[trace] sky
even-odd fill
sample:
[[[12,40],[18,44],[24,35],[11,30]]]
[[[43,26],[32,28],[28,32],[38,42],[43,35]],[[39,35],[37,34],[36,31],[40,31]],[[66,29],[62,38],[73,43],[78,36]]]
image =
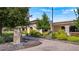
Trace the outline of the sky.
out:
[[[73,10],[76,8],[74,7],[53,7],[53,21],[56,22],[69,21],[74,20],[76,17]],[[32,17],[30,17],[30,21],[35,20],[37,19],[35,18],[40,18],[41,20],[41,16],[42,16],[44,12],[48,15],[49,19],[50,22],[52,19],[52,7],[31,7],[29,12],[31,16],[32,14]]]
[[[52,14],[52,9],[49,7],[34,7],[30,8],[30,12],[29,10],[30,15],[32,15],[32,17],[30,17],[30,20],[36,20],[36,18],[40,18],[40,20],[44,12],[48,15],[49,19],[50,20],[51,20]]]
[[[76,17],[74,11],[76,8],[74,7],[54,7],[53,10],[53,18],[54,22],[69,21],[71,21],[75,19]]]

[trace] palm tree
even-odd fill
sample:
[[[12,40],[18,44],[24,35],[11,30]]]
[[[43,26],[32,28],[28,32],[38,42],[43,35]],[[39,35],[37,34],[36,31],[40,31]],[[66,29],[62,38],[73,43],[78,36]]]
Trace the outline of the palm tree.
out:
[[[76,10],[77,9],[73,10],[76,17],[77,20],[77,14]]]
[[[76,20],[74,21],[74,25],[75,25],[78,31],[79,31],[79,8],[76,8],[74,11],[74,12],[76,16]]]

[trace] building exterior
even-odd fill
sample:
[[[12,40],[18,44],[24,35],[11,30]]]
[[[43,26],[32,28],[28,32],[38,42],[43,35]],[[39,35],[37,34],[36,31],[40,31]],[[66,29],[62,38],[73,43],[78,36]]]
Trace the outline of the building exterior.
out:
[[[74,35],[79,36],[79,30],[76,30],[78,29],[74,26],[74,22],[72,21],[66,21],[62,22],[57,22],[53,23],[53,25],[52,27],[52,23],[50,23],[50,27],[51,27],[49,31],[49,33],[52,29],[53,28],[53,32],[56,32],[60,30],[60,29],[64,30],[67,34],[68,35]],[[38,30],[36,24],[37,20],[33,20],[35,21],[31,21],[29,25],[27,27],[25,26],[21,27],[20,25],[21,31],[27,31],[29,34],[31,29],[32,29],[37,31],[41,33],[42,33],[42,29]],[[8,31],[8,28],[3,28],[2,32]],[[13,32],[13,29],[11,29],[9,30]]]
[[[72,21],[66,21],[62,22],[57,22],[53,24],[54,26],[54,32],[58,31],[59,29],[63,29],[67,34],[68,35],[79,35],[79,31],[77,29],[74,25],[74,22]]]
[[[63,29],[67,34],[68,35],[79,35],[79,31],[77,29],[74,25],[74,22],[72,21],[66,21],[62,22],[57,22],[53,23],[53,27],[53,31],[56,32],[61,29]],[[27,27],[27,31],[30,32],[30,29],[33,29],[42,33],[42,29],[38,30],[36,24],[36,19],[35,21],[31,21],[31,24]],[[50,23],[50,26],[52,29],[51,25],[52,23]],[[51,32],[51,29],[50,30]]]
[[[35,30],[41,33],[42,33],[42,29],[38,30],[36,24],[37,20],[33,20],[35,21],[31,21],[29,25],[28,27],[27,25],[27,32],[29,33],[31,29]]]

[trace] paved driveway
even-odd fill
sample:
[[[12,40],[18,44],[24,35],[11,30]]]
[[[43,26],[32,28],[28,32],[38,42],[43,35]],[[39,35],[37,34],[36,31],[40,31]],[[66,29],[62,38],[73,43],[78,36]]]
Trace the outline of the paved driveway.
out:
[[[41,39],[39,40],[43,43],[41,45],[29,48],[27,48],[19,50],[17,51],[79,51],[79,45],[78,45],[67,43],[61,41],[49,40]]]

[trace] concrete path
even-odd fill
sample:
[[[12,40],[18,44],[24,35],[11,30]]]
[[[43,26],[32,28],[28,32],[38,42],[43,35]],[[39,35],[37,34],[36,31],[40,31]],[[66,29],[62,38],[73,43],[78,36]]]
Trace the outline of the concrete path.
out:
[[[27,48],[19,50],[17,51],[79,51],[79,45],[72,44],[68,43],[65,43],[61,41],[49,40],[41,39],[39,40],[43,43],[41,45],[29,48]]]

